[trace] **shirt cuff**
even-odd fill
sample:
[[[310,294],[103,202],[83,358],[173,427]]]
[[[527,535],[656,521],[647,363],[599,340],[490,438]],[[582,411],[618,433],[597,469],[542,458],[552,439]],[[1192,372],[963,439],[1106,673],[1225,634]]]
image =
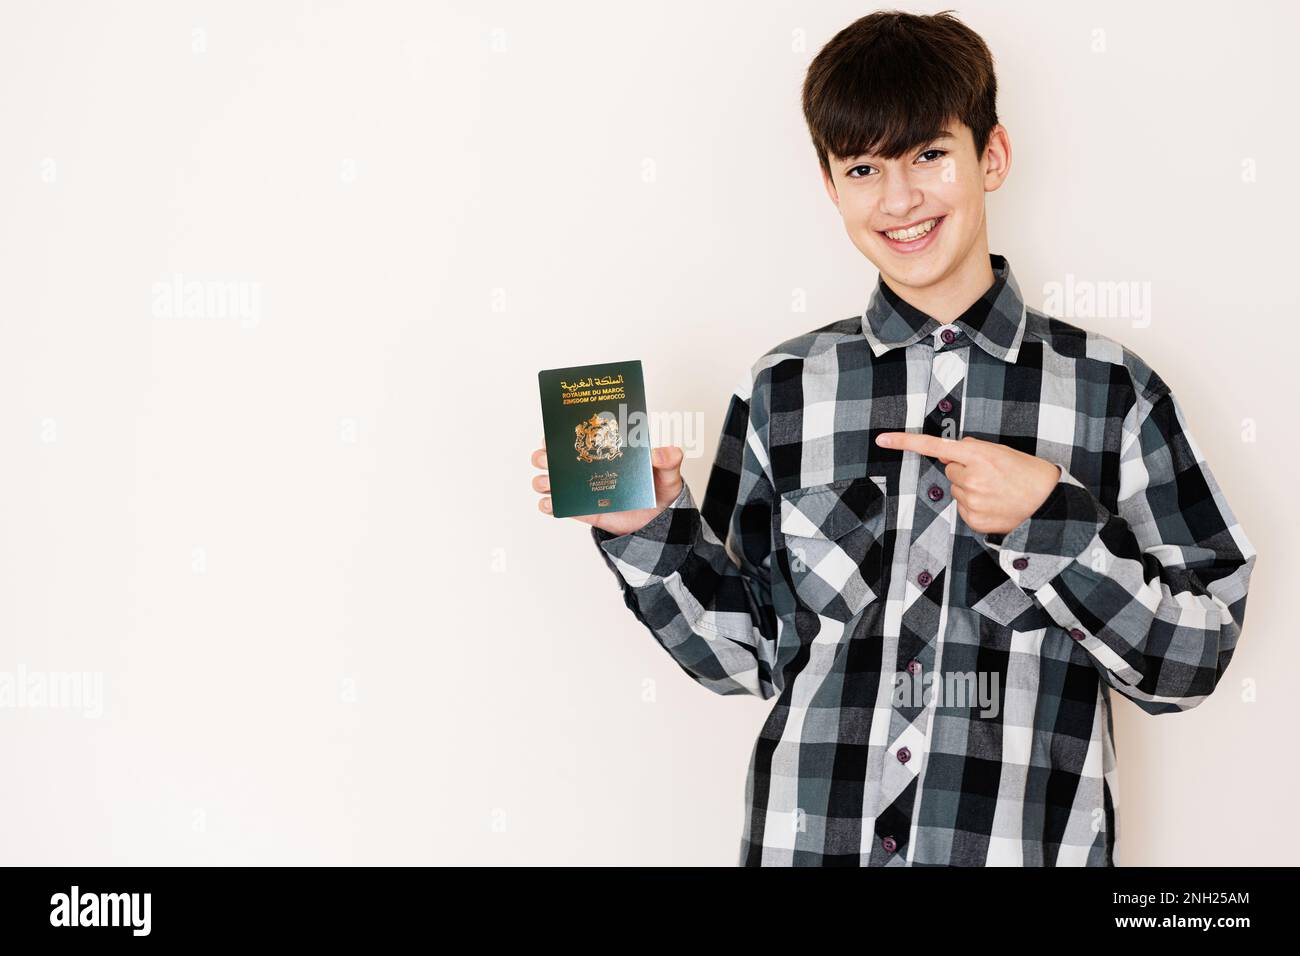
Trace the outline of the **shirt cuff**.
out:
[[[1075,561],[1082,558],[1107,519],[1105,510],[1088,489],[1059,464],[1059,475],[1053,489],[1035,511],[1009,532],[981,534],[982,544],[992,552],[1002,570],[1023,590],[1033,592],[1039,590]]]
[[[591,531],[593,539],[620,575],[633,587],[669,576],[679,570],[695,544],[701,516],[688,486],[683,480],[682,490],[670,504],[638,530],[620,535],[592,526]]]

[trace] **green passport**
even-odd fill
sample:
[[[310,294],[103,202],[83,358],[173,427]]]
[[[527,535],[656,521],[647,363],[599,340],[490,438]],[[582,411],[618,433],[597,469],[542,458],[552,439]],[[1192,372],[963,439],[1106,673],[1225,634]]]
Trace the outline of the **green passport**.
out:
[[[553,517],[566,517],[655,507],[649,426],[640,361],[624,361],[545,370],[538,372]]]

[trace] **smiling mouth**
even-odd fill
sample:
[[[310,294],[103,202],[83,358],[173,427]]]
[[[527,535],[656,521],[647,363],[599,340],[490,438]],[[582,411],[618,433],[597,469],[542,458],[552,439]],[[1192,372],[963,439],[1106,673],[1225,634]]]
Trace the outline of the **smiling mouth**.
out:
[[[889,239],[901,243],[912,242],[922,238],[930,233],[946,217],[940,216],[928,219],[905,228],[892,230],[883,230],[879,232]]]

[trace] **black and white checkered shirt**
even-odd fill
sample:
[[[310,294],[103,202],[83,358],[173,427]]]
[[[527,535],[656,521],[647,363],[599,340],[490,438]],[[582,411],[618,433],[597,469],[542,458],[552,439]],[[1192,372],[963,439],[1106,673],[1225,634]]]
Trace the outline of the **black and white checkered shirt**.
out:
[[[912,307],[879,281],[866,312],[793,338],[761,356],[732,397],[701,508],[688,487],[643,529],[622,536],[591,530],[632,611],[690,676],[714,692],[776,698],[749,759],[741,865],[1116,865],[1117,787],[1110,689],[1154,715],[1192,708],[1216,688],[1240,635],[1255,552],[1227,504],[1168,387],[1142,359],[1113,340],[1027,309],[1005,258],[993,255],[995,283],[965,314],[945,325]],[[875,436],[890,430],[998,442],[1062,466],[1057,485],[1033,514],[1007,534],[980,534],[963,523],[939,460],[876,445]]]

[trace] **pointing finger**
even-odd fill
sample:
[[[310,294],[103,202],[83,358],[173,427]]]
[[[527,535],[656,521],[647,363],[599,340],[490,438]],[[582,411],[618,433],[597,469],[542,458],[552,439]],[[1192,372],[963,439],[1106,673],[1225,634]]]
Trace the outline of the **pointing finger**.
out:
[[[876,441],[881,447],[896,448],[917,453],[929,457],[937,458],[946,463],[952,461],[966,463],[971,460],[971,448],[961,442],[936,436],[905,432],[886,432],[877,436]]]

